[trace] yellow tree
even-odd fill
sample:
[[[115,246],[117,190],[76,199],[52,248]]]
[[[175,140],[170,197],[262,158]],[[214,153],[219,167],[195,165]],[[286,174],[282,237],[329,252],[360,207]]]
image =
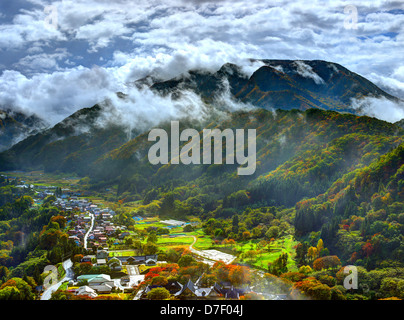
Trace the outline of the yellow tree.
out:
[[[323,240],[321,239],[319,239],[317,245],[317,257],[319,257],[321,253],[321,252],[324,248]]]
[[[317,253],[317,248],[315,247],[310,247],[308,250],[307,256],[308,254],[308,256],[312,261],[317,258],[318,252]]]

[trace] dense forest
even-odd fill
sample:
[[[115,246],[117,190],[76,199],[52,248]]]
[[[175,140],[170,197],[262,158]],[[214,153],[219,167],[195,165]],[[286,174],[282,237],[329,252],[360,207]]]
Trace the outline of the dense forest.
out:
[[[33,203],[32,195],[30,190],[15,188],[16,181],[9,181],[0,176],[0,189],[1,199],[5,199],[0,209],[0,300],[33,300],[38,293],[36,287],[42,284],[47,275],[43,269],[48,265],[59,265],[65,256],[74,252],[83,252],[73,241],[68,240],[68,235],[64,231],[66,224],[66,219],[57,208],[50,206],[55,197],[47,198],[40,207],[32,207]]]
[[[217,127],[222,128],[230,127],[257,128],[257,171],[253,176],[241,177],[236,175],[235,167],[218,165],[200,166],[165,165],[157,168],[147,163],[142,156],[147,144],[142,136],[113,151],[97,162],[101,169],[93,171],[87,187],[98,189],[112,181],[118,185],[116,198],[123,202],[140,200],[142,204],[137,213],[182,218],[189,216],[199,216],[204,222],[204,231],[216,239],[232,239],[238,241],[248,239],[262,239],[267,241],[292,234],[299,244],[296,248],[296,260],[298,267],[314,272],[316,281],[304,283],[305,277],[301,274],[291,278],[300,285],[317,286],[320,278],[335,277],[329,284],[338,281],[338,277],[323,266],[342,265],[354,265],[358,267],[365,282],[356,294],[357,299],[397,297],[403,297],[401,291],[404,259],[403,232],[403,131],[399,126],[371,118],[311,109],[305,112],[295,111],[278,111],[274,113],[263,110],[235,114]],[[108,174],[102,173],[104,165],[109,167]],[[119,167],[124,176],[114,170]]]

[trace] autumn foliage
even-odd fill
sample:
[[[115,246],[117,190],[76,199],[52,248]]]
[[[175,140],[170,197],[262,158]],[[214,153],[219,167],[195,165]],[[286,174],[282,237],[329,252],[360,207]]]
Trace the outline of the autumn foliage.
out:
[[[313,263],[313,269],[317,271],[325,269],[334,269],[341,265],[341,263],[340,259],[336,256],[335,255],[333,256],[327,256],[316,259]]]

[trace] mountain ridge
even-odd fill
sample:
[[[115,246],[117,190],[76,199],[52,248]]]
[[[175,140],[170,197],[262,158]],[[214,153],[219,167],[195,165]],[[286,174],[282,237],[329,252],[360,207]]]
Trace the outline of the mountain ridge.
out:
[[[206,104],[214,109],[221,109],[223,102],[217,103],[217,99],[227,92],[229,99],[240,103],[270,110],[307,110],[311,108],[354,113],[343,101],[349,101],[355,97],[377,96],[392,100],[396,99],[362,77],[337,64],[319,60],[271,60],[258,60],[264,64],[249,76],[244,73],[241,67],[230,63],[225,64],[215,72],[204,70],[190,70],[186,73],[162,82],[156,77],[147,77],[139,80],[135,85],[148,88],[161,96],[169,96],[174,101],[179,98],[184,90],[190,90],[197,94]],[[124,124],[99,123],[108,104],[103,103],[79,110],[53,127],[30,136],[0,154],[0,170],[9,170],[25,168],[43,168],[50,171],[75,169],[85,176],[92,165],[76,160],[84,153],[89,162],[97,161],[106,153],[122,146],[127,142],[128,130],[132,131],[129,137],[136,137],[142,131],[125,128]],[[118,99],[126,99],[126,93],[117,93]],[[209,116],[213,122],[218,121],[213,114]],[[231,114],[231,110],[224,109],[225,114]],[[79,165],[87,169],[78,170]]]
[[[49,126],[44,120],[40,118],[35,115],[27,115],[22,112],[14,111],[8,108],[4,108],[4,110],[0,109],[0,152],[6,150],[25,138],[42,130]]]

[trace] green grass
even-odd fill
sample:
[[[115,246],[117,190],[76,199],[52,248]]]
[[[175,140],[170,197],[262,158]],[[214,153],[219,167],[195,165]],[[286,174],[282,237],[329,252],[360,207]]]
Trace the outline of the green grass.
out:
[[[67,187],[69,188],[71,184],[77,184],[80,178],[75,177],[71,174],[72,175],[66,174],[55,174],[45,173],[42,171],[33,171],[29,172],[10,172],[5,174],[9,175],[14,176],[23,180],[27,183],[36,185],[41,186],[48,186]]]
[[[133,250],[122,250],[116,251],[112,250],[111,252],[110,250],[110,256],[116,256],[114,257],[121,256],[132,256],[137,255],[135,251]]]
[[[195,239],[191,236],[181,236],[183,235],[180,236],[171,238],[167,236],[162,236],[158,237],[157,245],[160,247],[165,246],[163,247],[177,246],[186,245],[188,246],[192,244],[194,240]]]
[[[59,290],[66,291],[64,290],[68,290],[68,281],[64,282],[63,282],[61,286],[60,285]]]
[[[66,272],[64,268],[63,267],[62,263],[58,263],[60,264],[57,264],[58,276],[59,280],[62,279],[63,279],[64,275],[65,277]]]
[[[149,227],[166,227],[167,225],[161,223],[156,219],[146,219],[135,223],[134,226],[137,229],[145,229]]]
[[[264,251],[256,256],[252,259],[244,259],[246,260],[239,259],[240,262],[246,262],[256,267],[261,268],[267,269],[268,263],[271,263],[279,257],[283,253],[288,253],[289,257],[288,262],[288,267],[289,271],[297,271],[297,267],[293,259],[295,255],[295,251],[294,246],[297,246],[297,241],[294,241],[292,236],[288,236],[276,240],[271,244],[269,252]],[[240,254],[250,250],[259,250],[257,244],[260,242],[256,240],[252,240],[240,243],[237,243],[235,247],[240,253]]]
[[[213,246],[212,244],[212,240],[210,237],[206,236],[201,236],[199,237],[198,237],[196,242],[193,247],[196,249],[201,250],[205,250],[209,249]]]

